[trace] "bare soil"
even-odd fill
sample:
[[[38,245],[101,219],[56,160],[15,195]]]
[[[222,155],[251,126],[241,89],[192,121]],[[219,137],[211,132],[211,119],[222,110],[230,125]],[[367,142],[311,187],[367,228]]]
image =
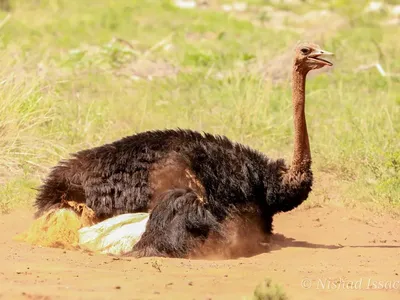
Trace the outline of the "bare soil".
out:
[[[275,234],[269,252],[248,258],[213,261],[149,258],[143,259],[115,258],[103,255],[94,255],[77,251],[34,247],[11,240],[14,235],[27,229],[32,219],[32,211],[17,211],[0,217],[0,224],[2,232],[0,239],[0,299],[250,299],[257,284],[267,277],[282,286],[291,299],[400,299],[400,221],[392,218],[388,215],[378,215],[369,211],[351,210],[341,207],[320,207],[308,208],[304,207],[275,217]]]

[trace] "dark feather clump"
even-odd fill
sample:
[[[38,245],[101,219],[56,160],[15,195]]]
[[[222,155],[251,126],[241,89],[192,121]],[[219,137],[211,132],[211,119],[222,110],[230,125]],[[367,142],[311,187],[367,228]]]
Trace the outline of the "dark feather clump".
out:
[[[85,203],[94,211],[99,219],[105,219],[119,214],[152,211],[145,234],[132,252],[140,256],[157,256],[184,257],[201,245],[211,233],[223,235],[223,222],[232,216],[252,212],[249,217],[258,218],[265,235],[272,232],[272,216],[279,212],[291,210],[303,202],[311,191],[312,179],[311,170],[291,175],[283,160],[271,160],[264,155],[243,145],[232,142],[226,137],[180,129],[178,130],[150,131],[130,136],[109,144],[75,153],[71,159],[62,161],[54,167],[40,189],[35,204],[38,209],[36,217],[65,199]],[[170,164],[179,164],[184,173],[175,173],[174,178],[170,178],[170,184],[162,188],[162,193],[155,197],[155,187],[157,179],[152,179],[151,174],[164,166],[161,162],[170,157]],[[190,174],[190,180],[182,178],[184,174]],[[192,183],[195,183],[203,189],[194,189]]]

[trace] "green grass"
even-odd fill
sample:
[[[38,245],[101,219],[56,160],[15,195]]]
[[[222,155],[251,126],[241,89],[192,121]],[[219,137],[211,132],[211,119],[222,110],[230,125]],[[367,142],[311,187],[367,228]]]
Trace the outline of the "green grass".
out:
[[[274,157],[291,158],[293,134],[290,85],[285,80],[276,85],[255,71],[255,67],[274,61],[274,57],[290,49],[302,35],[294,30],[282,30],[269,26],[261,26],[217,9],[180,10],[168,1],[101,0],[84,2],[59,0],[33,1],[11,1],[11,17],[0,29],[0,178],[0,210],[5,213],[16,207],[33,203],[36,188],[51,166],[74,151],[108,142],[143,130],[181,127],[221,134],[258,149]],[[359,66],[380,61],[386,72],[400,74],[400,61],[395,59],[400,45],[395,27],[381,26],[380,22],[390,17],[385,13],[362,15],[357,4],[345,7],[341,1],[330,1],[328,6],[319,0],[293,9],[300,14],[314,9],[330,7],[350,22],[327,36],[322,46],[336,54],[334,71],[310,78],[307,87],[307,114],[315,171],[319,179],[329,172],[344,188],[339,191],[341,202],[372,203],[391,208],[400,205],[400,77],[383,77],[374,69],[358,72],[353,71]],[[151,74],[147,65],[151,60],[164,74],[176,69],[179,73],[166,77],[139,78]],[[317,181],[310,201],[319,201],[322,190],[334,189]],[[269,1],[250,1],[252,10],[259,10]],[[0,12],[0,21],[7,16],[7,12]],[[283,64],[282,68],[291,69],[290,64]]]
[[[290,299],[288,297],[281,286],[276,284],[272,284],[272,280],[270,278],[266,278],[262,283],[258,284],[254,291],[253,296],[253,300],[286,300]]]

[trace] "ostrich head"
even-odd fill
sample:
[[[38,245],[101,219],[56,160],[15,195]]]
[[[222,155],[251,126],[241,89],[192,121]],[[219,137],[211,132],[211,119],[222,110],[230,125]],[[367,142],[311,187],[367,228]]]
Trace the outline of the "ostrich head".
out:
[[[319,45],[311,43],[299,43],[295,49],[294,66],[296,70],[301,71],[306,73],[312,70],[319,69],[325,66],[331,66],[334,64],[320,57],[323,56],[333,55],[333,53],[326,51],[321,49]]]

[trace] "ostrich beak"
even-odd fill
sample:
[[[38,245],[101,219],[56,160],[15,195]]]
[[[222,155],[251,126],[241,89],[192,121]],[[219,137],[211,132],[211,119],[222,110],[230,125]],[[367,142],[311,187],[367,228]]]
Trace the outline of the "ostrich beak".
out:
[[[320,55],[332,56],[335,54],[331,52],[330,52],[320,49],[316,51],[319,52]]]
[[[309,55],[309,59],[316,60],[325,64],[325,65],[332,66],[333,64],[329,61],[321,58],[320,56],[332,56],[335,54],[331,52],[330,52],[320,49],[314,51]]]

